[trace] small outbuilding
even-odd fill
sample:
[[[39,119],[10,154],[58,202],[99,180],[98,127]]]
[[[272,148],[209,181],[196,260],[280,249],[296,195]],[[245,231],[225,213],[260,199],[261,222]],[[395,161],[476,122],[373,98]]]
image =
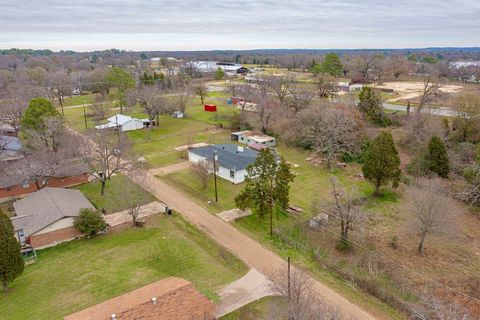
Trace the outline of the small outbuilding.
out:
[[[154,124],[148,119],[139,119],[124,115],[120,114],[117,114],[107,119],[107,123],[102,125],[95,126],[95,128],[100,130],[107,129],[117,129],[123,132],[127,131],[131,131],[146,128],[144,127],[149,127]]]
[[[273,147],[277,145],[276,138],[265,135],[259,132],[250,131],[248,130],[236,132],[231,133],[231,141],[237,141],[240,143],[246,144],[247,146],[254,145],[254,149],[257,150],[259,149],[259,146],[269,147]]]

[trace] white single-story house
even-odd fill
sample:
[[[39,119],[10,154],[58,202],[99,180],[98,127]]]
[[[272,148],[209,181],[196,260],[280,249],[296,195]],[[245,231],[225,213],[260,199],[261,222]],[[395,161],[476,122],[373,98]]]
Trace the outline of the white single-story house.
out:
[[[267,147],[273,147],[277,145],[276,138],[265,135],[259,132],[250,131],[248,130],[236,132],[231,133],[231,137],[232,141],[237,141],[244,144],[248,146],[255,144]]]
[[[107,129],[115,129],[119,128],[122,132],[135,130],[142,129],[151,125],[150,120],[148,119],[139,119],[124,115],[121,114],[117,114],[107,119],[107,123],[102,125],[95,126],[95,128],[100,130]]]
[[[37,249],[54,245],[58,243],[74,239],[81,234],[73,226],[74,218],[79,215],[81,209],[96,209],[89,201],[79,190],[59,188],[46,187],[29,195],[13,204],[15,210],[16,216],[11,218],[14,228],[16,236],[20,243],[28,243],[33,247]]]
[[[216,165],[217,163],[217,175],[222,178],[237,184],[242,182],[245,180],[246,168],[250,165],[254,163],[259,153],[256,151],[233,144],[221,144],[217,145],[212,145],[188,149],[188,153],[189,161],[196,164],[208,163],[212,163],[215,155],[217,156]]]

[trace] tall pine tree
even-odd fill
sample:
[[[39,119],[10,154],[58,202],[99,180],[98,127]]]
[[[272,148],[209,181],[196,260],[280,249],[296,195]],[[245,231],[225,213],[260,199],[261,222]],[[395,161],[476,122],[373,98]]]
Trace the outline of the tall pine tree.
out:
[[[22,273],[24,269],[24,261],[20,252],[20,245],[14,235],[14,229],[10,219],[6,214],[0,211],[0,279],[3,285],[3,291],[6,292],[8,288],[8,282],[12,281]]]
[[[272,220],[274,207],[278,207],[283,209],[288,206],[289,198],[289,193],[290,183],[294,180],[294,176],[288,164],[283,159],[278,164],[276,156],[269,148],[261,151],[254,164],[247,167],[246,183],[244,188],[240,194],[235,198],[235,203],[241,210],[250,209],[261,217],[265,217],[268,213],[270,216],[270,232],[272,236]]]
[[[374,195],[380,195],[380,187],[386,184],[390,181],[392,181],[392,185],[395,189],[398,185],[401,172],[399,168],[400,163],[400,159],[390,132],[382,132],[370,143],[365,157],[365,161],[362,167],[362,171],[365,178],[373,184],[375,188]]]
[[[430,140],[428,146],[428,151],[426,155],[426,163],[430,171],[436,173],[441,177],[446,178],[450,172],[450,168],[449,161],[445,146],[441,139],[437,136],[433,136]]]

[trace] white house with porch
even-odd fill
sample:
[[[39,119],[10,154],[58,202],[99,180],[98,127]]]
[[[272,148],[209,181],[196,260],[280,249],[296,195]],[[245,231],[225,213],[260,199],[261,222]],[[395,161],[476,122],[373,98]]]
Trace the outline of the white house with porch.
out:
[[[145,128],[150,126],[151,124],[149,119],[139,119],[124,115],[120,114],[117,114],[107,119],[107,123],[102,125],[95,126],[95,128],[100,130],[107,129],[118,129],[123,132],[127,131],[131,131]]]

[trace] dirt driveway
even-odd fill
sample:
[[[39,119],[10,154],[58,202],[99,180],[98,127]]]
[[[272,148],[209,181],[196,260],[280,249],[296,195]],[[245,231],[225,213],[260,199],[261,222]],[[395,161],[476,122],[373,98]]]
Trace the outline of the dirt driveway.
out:
[[[279,256],[238,230],[209,212],[204,208],[194,202],[185,194],[173,187],[157,179],[153,175],[149,174],[141,177],[137,177],[133,176],[132,179],[154,194],[160,200],[165,203],[170,207],[179,212],[190,222],[206,232],[212,238],[221,245],[227,248],[249,266],[257,270],[268,277],[273,277],[278,271],[286,267],[286,261]],[[339,294],[317,280],[313,278],[314,288],[322,301],[342,312],[347,318],[356,319],[376,319],[371,315]]]

